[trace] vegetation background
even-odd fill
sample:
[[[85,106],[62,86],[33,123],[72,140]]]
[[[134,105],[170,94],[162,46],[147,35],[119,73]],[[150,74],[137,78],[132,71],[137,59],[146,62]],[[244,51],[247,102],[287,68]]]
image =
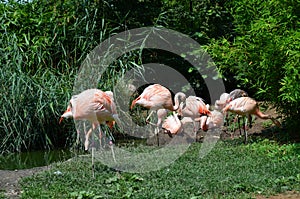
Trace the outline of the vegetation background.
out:
[[[88,53],[100,43],[114,34],[134,28],[152,26],[161,26],[181,32],[188,35],[200,43],[213,58],[223,79],[228,91],[237,87],[243,88],[258,100],[264,100],[275,106],[283,117],[283,128],[288,132],[292,140],[298,134],[300,93],[300,30],[300,4],[299,0],[143,0],[57,0],[45,0],[17,1],[9,0],[0,2],[0,84],[1,88],[0,97],[1,117],[0,130],[0,153],[47,148],[64,147],[72,144],[74,140],[73,124],[69,123],[58,125],[58,119],[71,96],[73,83],[79,68]],[[146,51],[137,59],[134,53],[121,57],[107,72],[108,82],[100,86],[101,90],[112,88],[114,80],[121,72],[143,63],[158,60],[172,66],[176,57],[171,58],[165,53],[160,53],[160,57],[150,56],[151,52]],[[184,63],[176,61],[176,65],[183,73],[191,75],[191,83],[202,97],[206,99],[204,87]]]

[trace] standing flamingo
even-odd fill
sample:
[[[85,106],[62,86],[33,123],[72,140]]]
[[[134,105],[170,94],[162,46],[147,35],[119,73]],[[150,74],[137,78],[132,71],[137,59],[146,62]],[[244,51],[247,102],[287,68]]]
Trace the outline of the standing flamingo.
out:
[[[146,122],[153,124],[149,122],[150,115],[151,116],[152,115],[154,111],[156,111],[160,109],[166,109],[172,111],[176,111],[180,108],[180,104],[185,102],[186,98],[185,94],[181,92],[176,93],[174,97],[175,105],[173,105],[173,102],[171,92],[165,87],[159,84],[154,84],[145,88],[141,95],[139,96],[134,100],[133,100],[130,108],[133,109],[133,107],[137,104],[151,110],[151,111],[147,118],[146,117]],[[158,134],[159,129],[161,125],[161,120],[158,120],[159,123],[155,125],[157,127],[156,130],[155,134]],[[162,110],[160,114],[165,115]]]
[[[248,97],[248,93],[243,90],[239,89],[235,89],[229,93],[224,93],[221,95],[219,100],[216,100],[215,105],[215,109],[220,110],[221,110],[231,101],[236,99],[240,97]],[[239,115],[238,114],[234,120],[236,121],[237,119],[238,123],[238,128],[240,132],[240,136],[241,134],[240,121]],[[229,122],[228,119],[228,115],[226,112],[225,115],[224,119],[226,120],[224,122],[227,126]],[[244,116],[243,119],[243,126],[245,126]],[[233,133],[231,133],[231,137],[233,138]],[[235,131],[235,128],[234,127],[233,132]],[[233,126],[235,127],[235,125]]]
[[[193,96],[189,96],[186,100],[186,103],[183,105],[181,105],[185,107],[180,108],[178,111],[178,116],[181,117],[190,117],[192,120],[194,127],[194,133],[198,132],[197,131],[195,118],[199,118],[203,115],[209,115],[211,114],[209,110],[203,101],[200,97]]]
[[[249,97],[241,97],[235,99],[230,102],[224,107],[222,111],[225,113],[228,111],[235,113],[242,116],[247,116],[248,119],[250,123],[249,126],[251,129],[251,115],[255,115],[262,119],[271,119],[274,124],[279,127],[282,125],[276,119],[269,115],[263,114],[259,109],[259,107],[256,101],[253,99]],[[247,133],[245,129],[245,142],[247,142]]]
[[[93,130],[98,126],[105,123],[111,128],[114,125],[115,119],[119,119],[116,112],[116,107],[113,98],[113,92],[109,91],[104,92],[98,89],[89,89],[84,91],[77,95],[72,96],[67,109],[61,117],[59,122],[61,122],[64,118],[68,118],[72,117],[76,120],[89,120],[92,124],[92,129],[85,133],[85,150],[88,150],[89,142],[89,138]],[[102,138],[102,131],[99,127],[99,137]]]
[[[100,125],[101,124],[105,123],[109,126],[112,127],[115,121],[115,120],[119,121],[118,114],[117,116],[116,108],[113,97],[113,92],[109,91],[104,92],[98,89],[89,89],[84,91],[77,95],[72,96],[67,109],[61,117],[59,122],[61,122],[64,118],[68,118],[72,117],[76,120],[89,120],[92,124],[92,128],[87,132],[85,132],[85,150],[88,150],[89,142],[89,138],[93,130],[97,127],[99,127],[99,139],[101,144],[102,131]],[[92,149],[92,166],[93,178],[94,176],[94,146]],[[111,148],[114,161],[116,162],[112,144]]]

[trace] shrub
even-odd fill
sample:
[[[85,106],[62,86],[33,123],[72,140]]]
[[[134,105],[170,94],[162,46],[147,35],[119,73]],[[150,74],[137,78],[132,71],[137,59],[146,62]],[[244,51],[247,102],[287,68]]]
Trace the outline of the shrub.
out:
[[[226,80],[231,74],[236,79],[240,81],[241,85],[255,91],[255,97],[261,100],[271,101],[279,111],[288,118],[285,118],[291,126],[291,121],[295,121],[300,112],[300,89],[299,84],[300,80],[300,76],[299,72],[300,68],[299,61],[300,53],[299,49],[300,43],[299,21],[297,20],[299,17],[299,4],[292,0],[280,1],[248,1],[231,1],[226,5],[231,8],[231,12],[234,18],[234,24],[235,36],[233,41],[231,38],[223,38],[218,40],[214,40],[207,47],[208,52],[210,53],[217,64],[220,72]]]

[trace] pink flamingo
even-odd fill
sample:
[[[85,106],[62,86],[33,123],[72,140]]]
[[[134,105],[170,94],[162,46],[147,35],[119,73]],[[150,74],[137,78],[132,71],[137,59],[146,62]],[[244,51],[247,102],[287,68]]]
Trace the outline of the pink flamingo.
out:
[[[279,127],[281,126],[280,122],[271,116],[269,115],[263,114],[259,109],[259,107],[256,101],[253,99],[249,97],[241,97],[235,99],[230,102],[224,107],[222,111],[225,113],[228,111],[235,113],[242,116],[247,116],[248,119],[250,123],[249,126],[251,129],[251,115],[255,115],[260,118],[265,120],[267,119],[271,119],[274,124]],[[245,142],[247,142],[247,133],[245,130]]]
[[[215,109],[220,110],[221,110],[231,101],[240,97],[248,97],[248,93],[243,90],[239,89],[235,89],[229,93],[224,93],[221,95],[219,100],[216,100],[215,105]],[[240,134],[241,136],[240,119],[238,114],[234,120],[235,122],[237,119],[238,123],[238,129],[240,130]],[[229,122],[228,119],[228,115],[229,114],[225,113],[225,123],[227,126]],[[245,126],[244,116],[243,119],[243,126]],[[231,132],[231,136],[233,139],[233,133],[232,134]],[[235,129],[233,129],[233,131],[234,133]]]
[[[88,150],[89,142],[89,138],[93,130],[101,124],[107,124],[111,129],[114,124],[116,119],[118,119],[118,114],[117,116],[116,108],[113,97],[113,92],[109,91],[104,92],[98,89],[89,89],[84,91],[77,95],[72,96],[67,109],[61,117],[59,123],[65,118],[74,118],[74,120],[86,120],[92,122],[92,128],[87,132],[85,132],[85,150]],[[100,127],[99,131],[100,142],[102,135],[102,131]]]
[[[61,117],[59,123],[64,119],[62,118],[68,118],[72,117],[76,120],[89,120],[92,124],[92,128],[87,132],[85,132],[85,150],[88,150],[89,142],[89,138],[93,130],[97,127],[99,127],[99,140],[101,145],[102,132],[100,124],[106,123],[111,128],[114,124],[115,120],[119,121],[118,114],[117,116],[116,108],[113,97],[113,92],[109,91],[104,92],[98,89],[89,89],[84,91],[77,95],[72,96],[67,109]],[[94,171],[94,146],[92,149],[92,167],[93,177],[95,176]],[[116,162],[112,144],[111,148],[114,161]]]
[[[186,96],[184,93],[180,92],[176,93],[174,97],[175,105],[173,105],[173,102],[171,92],[165,87],[159,84],[154,84],[145,88],[141,95],[139,96],[134,100],[133,100],[130,108],[133,109],[133,107],[137,104],[151,110],[151,111],[147,118],[146,117],[146,122],[151,124],[157,126],[157,128],[155,134],[158,134],[159,128],[161,124],[162,117],[166,115],[166,112],[162,110],[158,111],[158,122],[157,124],[153,124],[149,122],[149,119],[153,112],[158,110],[161,109],[166,109],[170,111],[176,111],[180,108],[180,104],[185,102]]]
[[[219,128],[222,126],[223,122],[223,115],[219,111],[213,110],[215,111],[211,111],[209,115],[203,115],[193,119],[190,117],[185,117],[181,120],[179,120],[178,115],[174,113],[166,118],[163,123],[162,126],[164,133],[168,134],[171,137],[183,131],[183,126],[187,123],[193,121],[200,122],[200,126],[205,132],[209,129],[215,128]]]
[[[191,118],[194,126],[194,133],[198,132],[197,131],[196,124],[196,118],[199,118],[204,115],[209,115],[211,114],[209,110],[203,101],[202,98],[194,96],[189,96],[186,100],[185,104],[180,105],[182,106],[178,111],[178,117],[181,118],[187,117]]]

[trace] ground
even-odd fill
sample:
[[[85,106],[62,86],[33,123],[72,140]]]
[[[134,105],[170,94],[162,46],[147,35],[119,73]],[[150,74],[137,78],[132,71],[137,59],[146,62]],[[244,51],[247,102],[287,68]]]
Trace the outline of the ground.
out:
[[[6,170],[0,170],[0,191],[4,191],[6,196],[9,198],[19,198],[20,192],[20,188],[18,184],[18,181],[23,177],[29,176],[41,171],[49,169],[50,168],[46,166],[44,167],[39,167],[30,169],[10,171]],[[269,124],[264,120],[258,119],[260,118],[255,118],[254,123],[252,128],[248,130],[250,136],[259,135],[264,136],[269,133],[265,133],[267,127],[268,129],[272,128],[273,124],[269,123]],[[296,199],[300,198],[300,193],[291,191],[285,193],[279,194],[275,196],[270,196],[266,198],[273,199]],[[271,110],[266,110],[264,113],[272,115],[273,117],[277,117],[277,114],[275,110],[269,109]],[[231,139],[230,133],[226,132],[226,134],[224,131],[223,138],[227,139]],[[262,199],[267,197],[261,195],[257,195],[256,198],[258,199]],[[239,132],[237,129],[234,134],[234,138],[239,136]],[[267,130],[267,132],[271,132],[271,135],[277,132],[272,132],[272,130]],[[166,137],[168,137],[167,134]]]
[[[30,169],[18,170],[11,171],[9,170],[0,170],[0,177],[1,175],[0,182],[0,187],[1,187],[0,191],[4,191],[6,196],[9,198],[19,198],[20,192],[20,188],[18,184],[18,181],[23,177],[33,175],[38,172],[40,172],[44,170],[46,170],[50,167],[45,166],[43,167],[38,167]]]

